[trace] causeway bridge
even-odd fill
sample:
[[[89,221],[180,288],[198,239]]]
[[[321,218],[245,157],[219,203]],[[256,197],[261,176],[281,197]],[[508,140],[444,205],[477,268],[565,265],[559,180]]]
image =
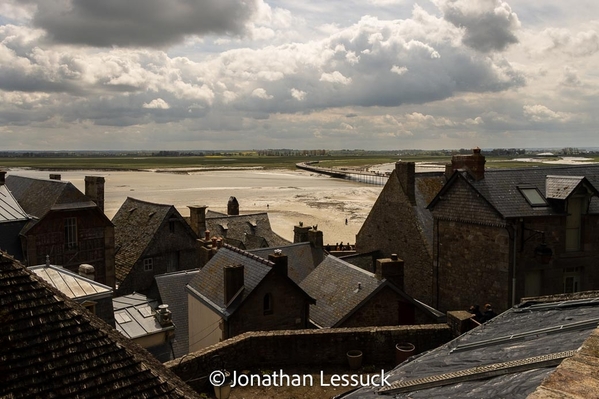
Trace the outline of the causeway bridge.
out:
[[[358,181],[358,182],[377,185],[385,185],[388,179],[389,175],[388,173],[367,172],[340,168],[341,169],[326,168],[318,166],[318,161],[310,161],[312,162],[297,163],[296,167],[300,169],[326,175],[336,178]]]

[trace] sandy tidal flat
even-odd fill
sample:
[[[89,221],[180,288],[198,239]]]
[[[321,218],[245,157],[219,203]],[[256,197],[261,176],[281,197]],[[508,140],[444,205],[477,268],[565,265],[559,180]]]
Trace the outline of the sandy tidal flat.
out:
[[[62,174],[62,180],[70,181],[84,192],[84,177],[88,175],[105,177],[105,212],[111,219],[127,197],[153,202],[174,205],[184,217],[189,215],[188,205],[208,205],[210,210],[226,213],[226,207],[229,197],[235,196],[240,204],[240,213],[268,212],[273,230],[286,239],[293,242],[293,226],[301,221],[306,225],[318,225],[319,230],[323,231],[325,243],[355,242],[355,237],[382,189],[378,186],[333,178],[304,171],[225,170],[221,171],[193,172],[188,174],[129,171],[73,171],[51,172]],[[50,172],[21,169],[12,169],[9,174],[47,179]]]

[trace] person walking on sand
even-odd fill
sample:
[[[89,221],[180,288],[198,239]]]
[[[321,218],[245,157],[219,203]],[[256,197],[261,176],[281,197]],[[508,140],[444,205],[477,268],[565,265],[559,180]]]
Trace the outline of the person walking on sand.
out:
[[[349,219],[345,218],[345,225],[348,225],[348,220]]]

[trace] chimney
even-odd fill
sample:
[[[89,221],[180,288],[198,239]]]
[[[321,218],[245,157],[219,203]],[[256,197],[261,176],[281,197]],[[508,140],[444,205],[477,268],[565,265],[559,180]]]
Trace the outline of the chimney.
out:
[[[193,231],[200,237],[205,234],[207,230],[206,223],[206,216],[205,214],[207,206],[203,205],[194,205],[192,206],[187,206],[190,210],[190,224]],[[209,236],[206,236],[207,241]]]
[[[81,264],[78,269],[78,274],[81,276],[91,280],[95,280],[95,269],[92,265],[88,264]]]
[[[54,180],[61,180],[61,174],[49,174],[49,179]]]
[[[104,189],[105,181],[104,177],[94,176],[85,176],[85,195],[91,198],[93,202],[95,202],[102,212],[104,212]]]
[[[318,230],[318,226],[316,225],[312,227],[314,228],[308,231],[308,239],[311,244],[312,247],[317,248],[323,248],[323,232]]]
[[[476,181],[484,179],[484,166],[486,162],[485,157],[481,153],[481,149],[477,147],[472,150],[473,153],[470,155],[454,155],[451,162],[452,168],[452,172],[461,169],[465,169],[470,176]]]
[[[155,316],[160,325],[163,327],[171,326],[172,324],[172,314],[170,310],[168,308],[170,307],[166,304],[162,304],[160,305],[159,305],[156,311]]]
[[[415,162],[404,162],[400,161],[395,164],[395,169],[398,179],[403,190],[411,204],[412,205],[416,205],[415,194]]]
[[[273,254],[268,254],[268,260],[274,263],[273,269],[278,273],[285,276],[288,276],[288,259],[287,255],[284,255],[280,249],[275,249]]]
[[[308,242],[309,241],[309,237],[308,233],[311,227],[307,226],[304,227],[302,222],[298,222],[300,223],[296,226],[294,226],[294,243]]]
[[[225,266],[223,271],[224,275],[224,300],[226,307],[235,296],[244,286],[244,266],[240,264],[241,265],[233,265]]]
[[[231,196],[228,201],[227,206],[227,215],[233,216],[235,215],[239,215],[239,204],[237,200],[234,196]]]
[[[381,259],[377,259],[376,264],[375,274],[378,280],[386,279],[395,285],[398,289],[404,290],[404,261],[398,258],[396,254],[392,254],[390,260],[389,258]]]
[[[5,184],[6,174],[7,172],[3,170],[0,170],[0,186]]]

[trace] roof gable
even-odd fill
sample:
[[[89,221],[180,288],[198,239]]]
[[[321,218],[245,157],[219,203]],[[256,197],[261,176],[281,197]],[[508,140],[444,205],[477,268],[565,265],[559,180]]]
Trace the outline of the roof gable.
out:
[[[131,271],[133,266],[142,255],[167,217],[172,211],[177,212],[173,205],[156,204],[128,197],[112,219],[115,229],[115,253],[116,275],[118,280],[123,281]]]
[[[95,207],[96,205],[91,199],[84,194],[71,183],[66,181],[47,179],[38,179],[12,175],[6,177],[6,184],[13,194],[15,198],[27,213],[38,218],[41,218],[52,209],[63,209],[87,207]]]
[[[266,276],[269,272],[273,271],[273,263],[256,255],[250,253],[228,245],[224,244],[209,261],[188,284],[187,289],[202,301],[226,319],[236,311],[236,310]],[[224,301],[224,266],[239,265],[241,263],[244,267],[244,288],[236,299],[227,305]]]
[[[288,257],[288,276],[297,284],[301,283],[315,268],[324,258],[324,250],[321,248],[315,248],[308,242],[304,242],[300,243],[296,243],[283,246],[273,247],[252,250],[248,252],[258,255],[266,260],[270,254],[273,254],[275,249],[281,249],[283,254]]]
[[[310,313],[310,319],[320,327],[335,327],[374,293],[380,289],[385,282],[377,279],[374,274],[352,265],[334,256],[327,256],[323,262],[307,277],[300,283],[300,287],[312,297],[316,299],[316,304],[311,306]]]
[[[281,237],[272,230],[267,212],[254,214],[236,215],[228,215],[217,217],[206,218],[206,228],[210,231],[212,236],[219,236],[224,238],[226,242],[233,244],[237,242],[242,242],[245,249],[253,249],[262,248],[266,246],[270,247],[290,244],[290,242]]]
[[[3,365],[3,381],[0,385],[0,396],[61,397],[77,396],[82,397],[134,397],[142,393],[147,398],[200,398],[196,393],[143,349],[122,336],[117,331],[32,273],[19,263],[0,253],[0,307],[2,311],[2,326],[0,330],[0,355]]]

